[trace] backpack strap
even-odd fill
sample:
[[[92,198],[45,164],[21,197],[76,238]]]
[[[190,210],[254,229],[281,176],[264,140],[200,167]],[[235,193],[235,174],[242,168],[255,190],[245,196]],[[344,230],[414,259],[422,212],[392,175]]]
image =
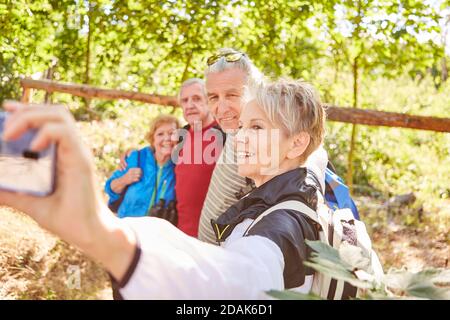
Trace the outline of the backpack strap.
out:
[[[330,160],[329,160],[327,164],[327,168],[334,173],[337,174],[337,172],[335,168],[335,167]]]
[[[109,208],[112,212],[117,213],[125,197],[127,191],[129,187],[129,185],[127,185],[122,191],[120,195],[119,199],[118,199],[112,203],[108,204],[108,206]],[[140,150],[137,150],[137,167],[140,168]]]
[[[282,209],[287,210],[294,210],[302,213],[315,222],[319,224],[318,216],[316,212],[305,204],[300,201],[296,200],[288,200],[277,204],[271,207],[258,216],[249,226],[244,233],[244,236],[247,236],[250,229],[263,218],[274,211]]]
[[[179,135],[177,144],[172,151],[172,157],[174,164],[178,163],[178,158],[180,153],[184,146],[185,140],[185,135]],[[225,146],[226,138],[226,133],[221,129],[219,125],[215,125],[210,128],[217,130],[220,135],[222,136],[223,142],[223,147]],[[180,129],[184,129],[186,131],[190,130],[191,126],[192,125],[188,124],[183,127]]]
[[[226,140],[227,136],[226,134],[218,124],[215,125],[210,128],[217,130],[220,134],[222,136],[223,146],[225,145]],[[179,144],[184,143],[184,136],[179,135],[178,142]],[[190,126],[192,125],[188,124],[181,129],[189,130],[192,127]],[[182,144],[181,146],[180,150],[182,148]]]
[[[307,174],[308,174],[306,179],[308,179],[314,182],[314,183],[317,187],[317,188],[320,192],[323,197],[324,195],[324,191],[320,182],[319,179],[314,171],[308,168],[306,168]]]
[[[223,130],[217,123],[216,125],[212,126],[212,128],[217,130],[221,134],[223,143],[223,146],[225,146],[227,135]]]
[[[178,142],[179,144],[184,143],[184,136],[182,135],[181,134],[178,138]],[[190,128],[191,127],[190,124],[188,124],[183,127],[181,128],[188,131]]]

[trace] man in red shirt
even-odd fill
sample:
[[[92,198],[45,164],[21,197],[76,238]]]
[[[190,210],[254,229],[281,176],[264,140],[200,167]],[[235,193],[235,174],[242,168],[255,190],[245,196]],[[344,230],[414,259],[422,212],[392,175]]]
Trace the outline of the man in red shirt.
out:
[[[176,181],[175,188],[177,202],[178,220],[178,228],[190,236],[197,237],[198,231],[199,220],[204,201],[207,193],[211,177],[216,161],[220,154],[223,146],[223,135],[209,110],[207,103],[207,96],[204,82],[202,79],[194,78],[186,81],[181,85],[179,93],[179,103],[182,108],[184,117],[188,124],[181,131],[181,142],[175,151],[176,155],[175,168]]]

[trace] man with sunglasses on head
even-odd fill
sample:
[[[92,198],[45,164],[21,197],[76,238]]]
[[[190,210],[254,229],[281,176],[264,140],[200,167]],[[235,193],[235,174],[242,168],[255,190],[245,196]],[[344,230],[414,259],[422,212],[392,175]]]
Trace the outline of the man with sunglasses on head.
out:
[[[245,53],[229,48],[223,48],[207,59],[207,68],[205,72],[207,96],[209,108],[221,128],[228,134],[233,134],[239,127],[239,118],[241,111],[241,100],[245,85],[255,84],[264,81],[264,77]],[[238,175],[235,150],[232,139],[226,139],[224,148],[215,166],[201,214],[198,232],[198,238],[205,242],[217,244],[218,230],[212,225],[215,220],[232,205],[253,189],[254,185],[252,181]],[[328,160],[326,151],[321,147],[311,154],[306,163],[306,167],[312,171],[318,179],[323,190],[325,190],[325,171]]]

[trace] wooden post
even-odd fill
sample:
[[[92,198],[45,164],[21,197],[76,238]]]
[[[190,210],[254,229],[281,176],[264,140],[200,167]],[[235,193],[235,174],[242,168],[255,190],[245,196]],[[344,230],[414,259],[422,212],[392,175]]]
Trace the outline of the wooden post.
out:
[[[54,79],[53,78],[53,76],[56,66],[58,60],[56,59],[58,58],[53,58],[51,62],[50,66],[47,70],[46,74],[45,79],[50,80]],[[51,103],[51,93],[48,91],[46,91],[44,99],[44,103]]]
[[[23,87],[23,90],[21,100],[22,103],[31,103],[32,91],[32,89],[27,87]]]

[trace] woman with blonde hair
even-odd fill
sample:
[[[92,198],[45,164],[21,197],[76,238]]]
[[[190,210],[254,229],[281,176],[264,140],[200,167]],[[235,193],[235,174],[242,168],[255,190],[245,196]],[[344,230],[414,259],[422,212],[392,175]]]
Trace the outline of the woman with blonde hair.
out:
[[[116,170],[108,180],[105,185],[105,191],[109,197],[109,206],[120,203],[117,209],[118,216],[121,218],[126,217],[139,217],[148,215],[149,211],[157,205],[163,202],[166,208],[170,202],[175,201],[175,190],[174,192],[175,181],[174,164],[171,159],[171,152],[176,143],[171,139],[172,133],[180,127],[178,120],[174,117],[169,115],[160,115],[151,121],[149,130],[145,137],[150,145],[138,150],[133,151],[126,160],[128,165],[125,170]]]
[[[57,114],[61,108],[37,108],[32,115],[24,115],[31,107],[26,108],[19,104],[6,104],[4,109],[15,113],[5,132],[4,139],[13,139],[32,123],[42,132],[44,142],[56,142],[59,146],[58,166],[63,169],[58,174],[59,184],[54,196],[45,200],[28,196],[0,193],[0,203],[26,212],[44,227],[82,250],[102,263],[110,273],[115,287],[123,299],[267,299],[266,291],[289,289],[307,293],[311,290],[314,277],[313,270],[304,265],[312,253],[305,240],[319,240],[317,225],[305,213],[280,206],[288,200],[298,201],[310,210],[316,210],[322,201],[319,178],[324,176],[325,167],[305,168],[305,161],[323,142],[325,113],[317,95],[310,85],[293,80],[282,80],[249,89],[239,120],[239,130],[234,138],[237,151],[238,173],[253,180],[257,187],[210,223],[220,247],[200,241],[183,233],[162,219],[148,218],[116,219],[100,200],[94,184],[92,158],[76,136],[72,119],[65,114]],[[51,131],[56,126],[59,131]]]

